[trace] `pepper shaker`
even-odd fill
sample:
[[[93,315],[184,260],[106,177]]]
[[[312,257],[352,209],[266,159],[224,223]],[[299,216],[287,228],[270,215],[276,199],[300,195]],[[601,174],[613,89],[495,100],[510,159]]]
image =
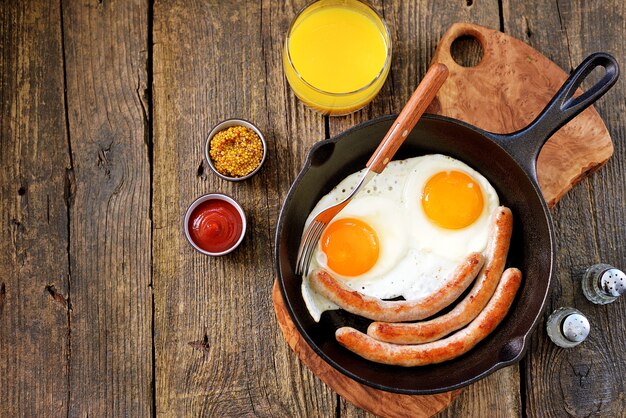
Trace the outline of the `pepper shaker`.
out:
[[[607,304],[614,301],[626,291],[626,274],[620,270],[608,264],[595,264],[587,269],[582,279],[582,289],[584,294],[588,300],[596,304]]]
[[[570,348],[576,346],[586,339],[590,330],[590,325],[586,317],[579,310],[569,307],[563,307],[554,311],[549,317],[546,324],[547,333],[551,340],[557,345],[564,348]]]

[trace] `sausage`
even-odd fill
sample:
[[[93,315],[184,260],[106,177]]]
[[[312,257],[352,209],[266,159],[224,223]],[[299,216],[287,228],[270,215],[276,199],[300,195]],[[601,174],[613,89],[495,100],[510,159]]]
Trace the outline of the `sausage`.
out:
[[[321,269],[315,270],[309,279],[313,289],[342,308],[347,311],[373,320],[390,322],[418,320],[431,316],[447,306],[454,301],[466,290],[477,275],[483,264],[484,258],[480,253],[471,253],[455,271],[452,278],[448,280],[442,288],[433,294],[420,299],[409,301],[387,301],[365,295],[352,289],[326,271]]]
[[[512,234],[513,222],[512,214],[509,208],[502,206],[495,209],[491,216],[489,234],[489,240],[485,255],[485,263],[470,293],[451,311],[443,315],[428,321],[413,323],[397,323],[377,322],[371,323],[366,333],[377,340],[399,344],[420,344],[437,340],[463,327],[473,320],[483,309],[493,294],[503,272]]]
[[[485,308],[467,327],[446,338],[425,344],[413,345],[398,345],[379,341],[351,327],[341,327],[336,332],[336,339],[341,345],[362,357],[375,362],[406,367],[419,366],[438,363],[453,359],[469,351],[494,330],[507,314],[514,299],[522,278],[521,272],[515,268],[509,268],[503,274],[494,294]]]

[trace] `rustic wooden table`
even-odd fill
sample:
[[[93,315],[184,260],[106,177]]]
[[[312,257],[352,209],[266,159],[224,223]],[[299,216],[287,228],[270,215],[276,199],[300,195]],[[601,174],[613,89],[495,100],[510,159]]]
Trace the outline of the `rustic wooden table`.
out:
[[[330,118],[314,113],[296,99],[286,83],[281,66],[281,47],[288,24],[306,1],[284,2],[68,0],[64,1],[8,0],[0,2],[0,107],[0,416],[273,416],[367,416],[343,400],[305,368],[290,351],[277,326],[272,305],[274,230],[281,203],[310,146],[361,121],[400,110],[426,69],[439,38],[454,21],[470,21],[501,30],[529,43],[568,71],[589,53],[600,50],[614,54],[625,69],[626,6],[623,0],[589,2],[485,0],[374,2],[392,28],[394,47],[391,75],[376,100],[363,110],[346,117]],[[600,261],[626,268],[626,103],[626,76],[596,105],[615,141],[615,154],[608,164],[572,190],[553,210],[559,246],[554,287],[547,310],[572,305],[587,313],[592,325],[591,335],[579,348],[563,350],[550,343],[542,327],[534,335],[527,357],[518,365],[501,370],[464,391],[441,416],[626,416],[626,300],[600,307],[586,301],[576,281],[585,267]],[[209,259],[192,250],[181,231],[182,215],[193,198],[211,191],[225,192],[238,200],[249,214],[249,231],[242,247],[227,257]],[[244,183],[227,183],[211,173],[203,159],[203,142],[212,125],[228,117],[243,117],[255,122],[269,139],[269,158],[259,175]]]

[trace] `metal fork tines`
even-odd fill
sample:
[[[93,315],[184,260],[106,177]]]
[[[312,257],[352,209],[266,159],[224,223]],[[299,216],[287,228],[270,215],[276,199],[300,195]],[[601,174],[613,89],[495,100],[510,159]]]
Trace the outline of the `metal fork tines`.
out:
[[[296,274],[301,275],[308,274],[309,265],[318,242],[325,228],[336,215],[371,178],[384,170],[428,106],[435,97],[436,93],[445,81],[448,75],[448,68],[440,62],[430,67],[426,74],[411,96],[374,152],[370,159],[366,164],[366,170],[359,183],[348,197],[342,202],[320,212],[308,226],[301,241],[296,262]]]
[[[306,231],[304,237],[300,246],[297,259],[296,274],[300,274],[304,275],[309,272],[307,270],[315,248],[316,244],[319,240],[326,226],[326,225],[321,222],[314,220],[309,226]]]
[[[377,173],[368,169],[362,177],[359,183],[348,197],[341,202],[327,208],[315,216],[304,232],[299,248],[296,263],[296,274],[304,276],[308,274],[308,269],[317,244],[323,232],[332,219],[344,208],[359,190],[365,186]]]

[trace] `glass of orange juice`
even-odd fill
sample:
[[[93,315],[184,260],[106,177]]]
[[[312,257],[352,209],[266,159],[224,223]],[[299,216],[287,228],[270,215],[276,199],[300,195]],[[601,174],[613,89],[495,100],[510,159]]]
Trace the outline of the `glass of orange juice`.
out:
[[[388,28],[382,17],[369,5],[358,0],[320,0],[311,4],[299,12],[289,28],[285,42],[283,54],[283,65],[287,80],[297,97],[307,105],[320,113],[332,115],[344,115],[355,111],[365,106],[376,96],[386,79],[390,68],[392,47]]]

